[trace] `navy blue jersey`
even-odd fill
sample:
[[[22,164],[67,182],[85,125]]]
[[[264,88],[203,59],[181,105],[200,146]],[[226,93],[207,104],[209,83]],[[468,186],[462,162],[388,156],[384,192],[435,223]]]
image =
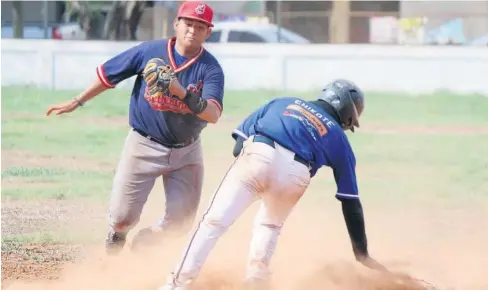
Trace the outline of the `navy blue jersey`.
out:
[[[105,86],[112,88],[122,81],[133,76],[137,75],[130,100],[129,115],[129,122],[132,127],[141,130],[154,137],[168,144],[177,144],[186,143],[197,138],[207,122],[192,113],[188,107],[177,96],[168,96],[161,93],[150,96],[145,82],[142,76],[142,72],[147,62],[153,58],[161,58],[172,67],[177,74],[178,79],[182,86],[191,91],[198,94],[203,98],[215,103],[222,111],[223,105],[224,81],[223,71],[217,60],[203,48],[195,57],[188,59],[177,54],[174,48],[175,38],[143,42],[115,56],[97,67],[97,74],[100,80]]]
[[[336,198],[340,199],[347,198],[358,198],[358,190],[355,169],[356,162],[354,154],[344,130],[334,119],[321,108],[303,99],[294,97],[284,97],[275,99],[258,109],[245,119],[232,133],[234,140],[239,136],[246,138],[257,133],[267,136],[311,163],[312,167],[311,172],[312,178],[316,173],[323,165],[332,168],[337,186]]]

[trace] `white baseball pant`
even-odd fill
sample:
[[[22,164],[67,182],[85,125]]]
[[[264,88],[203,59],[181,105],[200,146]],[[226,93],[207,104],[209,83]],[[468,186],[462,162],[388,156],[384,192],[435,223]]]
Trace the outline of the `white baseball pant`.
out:
[[[208,256],[218,239],[253,202],[260,198],[261,204],[254,221],[251,244],[246,273],[246,279],[266,279],[270,276],[269,264],[277,244],[277,240],[286,219],[310,183],[310,175],[308,167],[294,160],[294,153],[286,149],[275,142],[275,148],[263,143],[253,142],[254,136],[250,136],[244,143],[242,152],[236,159],[215,192],[208,208],[184,252],[181,260],[174,271],[170,276],[168,283],[160,289],[185,289],[195,280]]]

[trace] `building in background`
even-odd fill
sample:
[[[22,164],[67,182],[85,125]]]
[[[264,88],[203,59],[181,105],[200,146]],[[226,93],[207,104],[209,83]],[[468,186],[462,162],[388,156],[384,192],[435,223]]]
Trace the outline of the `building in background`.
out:
[[[22,38],[29,38],[40,39],[44,38],[55,39],[95,39],[101,37],[106,16],[112,5],[113,1],[71,1],[1,1],[2,33],[2,38],[8,38],[15,37],[14,32],[14,28],[15,24],[22,26],[23,33]]]
[[[398,17],[399,13],[399,1],[280,1],[281,12],[277,13],[278,1],[266,1],[266,9],[272,21],[276,23],[280,14],[280,21],[283,26],[302,35],[316,43],[369,43],[369,19],[374,16],[389,16]]]
[[[214,0],[206,2],[213,7],[215,14],[215,21],[233,21],[248,22],[262,21],[271,23],[303,36],[315,43],[362,43],[442,45],[448,44],[467,45],[486,45],[488,41],[488,1],[349,1],[345,0],[333,1],[267,1],[263,0],[243,1],[229,1]],[[127,11],[114,19],[109,17],[115,9],[114,1],[2,1],[2,38],[13,37],[13,2],[22,7],[22,20],[24,24],[24,38],[89,39],[115,39],[107,36],[106,30],[108,26],[118,25],[116,40],[146,40],[173,35],[172,23],[182,0],[128,1],[116,1],[126,3],[122,7],[134,7],[130,3],[138,2],[138,12],[129,17]],[[76,19],[68,17],[70,9],[75,3],[82,3],[95,16],[88,19]],[[47,14],[44,18],[44,7],[47,7]],[[131,37],[126,37],[128,29]]]
[[[402,18],[425,17],[426,20],[423,26],[428,43],[435,43],[442,44],[446,43],[463,44],[468,43],[477,38],[488,35],[488,1],[402,1],[400,7],[400,15]]]
[[[488,32],[488,1],[281,1],[281,13],[277,13],[278,1],[266,1],[266,11],[274,23],[280,22],[284,27],[303,35],[317,43],[378,43],[401,44],[413,43],[420,44],[469,44],[474,40],[486,39]],[[281,20],[277,20],[279,14]]]
[[[43,28],[45,21],[48,28],[47,30],[49,38],[52,38],[52,27],[57,23],[61,22],[62,16],[65,10],[65,5],[56,1],[48,1],[45,3],[42,1],[17,1],[22,10],[22,20],[24,27],[23,38],[44,38],[44,28]],[[13,25],[15,18],[13,11],[14,9],[14,1],[1,1],[1,14],[2,38],[10,38],[14,36]],[[43,13],[45,5],[47,5],[47,16],[45,19]]]
[[[43,23],[44,19],[42,12],[45,4],[47,4],[48,11],[48,15],[47,20],[50,25],[60,22],[63,14],[65,10],[65,5],[64,1],[45,1],[48,3],[44,3],[44,1],[21,1],[23,8],[23,15],[24,21],[26,25],[41,24]],[[1,1],[1,17],[2,25],[12,24],[12,20],[13,1]]]

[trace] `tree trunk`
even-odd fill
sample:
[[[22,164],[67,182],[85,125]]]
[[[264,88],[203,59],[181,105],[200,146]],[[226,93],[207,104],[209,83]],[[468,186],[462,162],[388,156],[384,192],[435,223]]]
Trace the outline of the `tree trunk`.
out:
[[[126,7],[127,11],[126,12],[126,16],[129,15],[127,21],[127,26],[129,34],[129,40],[136,40],[137,38],[136,34],[139,23],[145,8],[145,2],[143,1],[127,1],[129,2]]]
[[[23,9],[23,2],[21,1],[12,1],[12,14],[13,30],[13,34],[14,38],[22,38],[24,37],[23,32],[24,32]]]
[[[113,40],[120,40],[123,33],[121,29],[125,28],[124,25],[125,11],[126,1],[114,1],[110,10],[107,15],[104,27],[104,39]]]

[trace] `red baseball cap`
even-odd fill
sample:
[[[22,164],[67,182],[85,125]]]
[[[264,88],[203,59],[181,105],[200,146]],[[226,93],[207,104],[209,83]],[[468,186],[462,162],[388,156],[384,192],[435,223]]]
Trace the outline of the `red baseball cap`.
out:
[[[194,19],[206,23],[210,27],[215,26],[212,24],[213,16],[213,11],[211,7],[203,2],[195,1],[184,1],[179,8],[177,18],[183,17],[184,18]]]

